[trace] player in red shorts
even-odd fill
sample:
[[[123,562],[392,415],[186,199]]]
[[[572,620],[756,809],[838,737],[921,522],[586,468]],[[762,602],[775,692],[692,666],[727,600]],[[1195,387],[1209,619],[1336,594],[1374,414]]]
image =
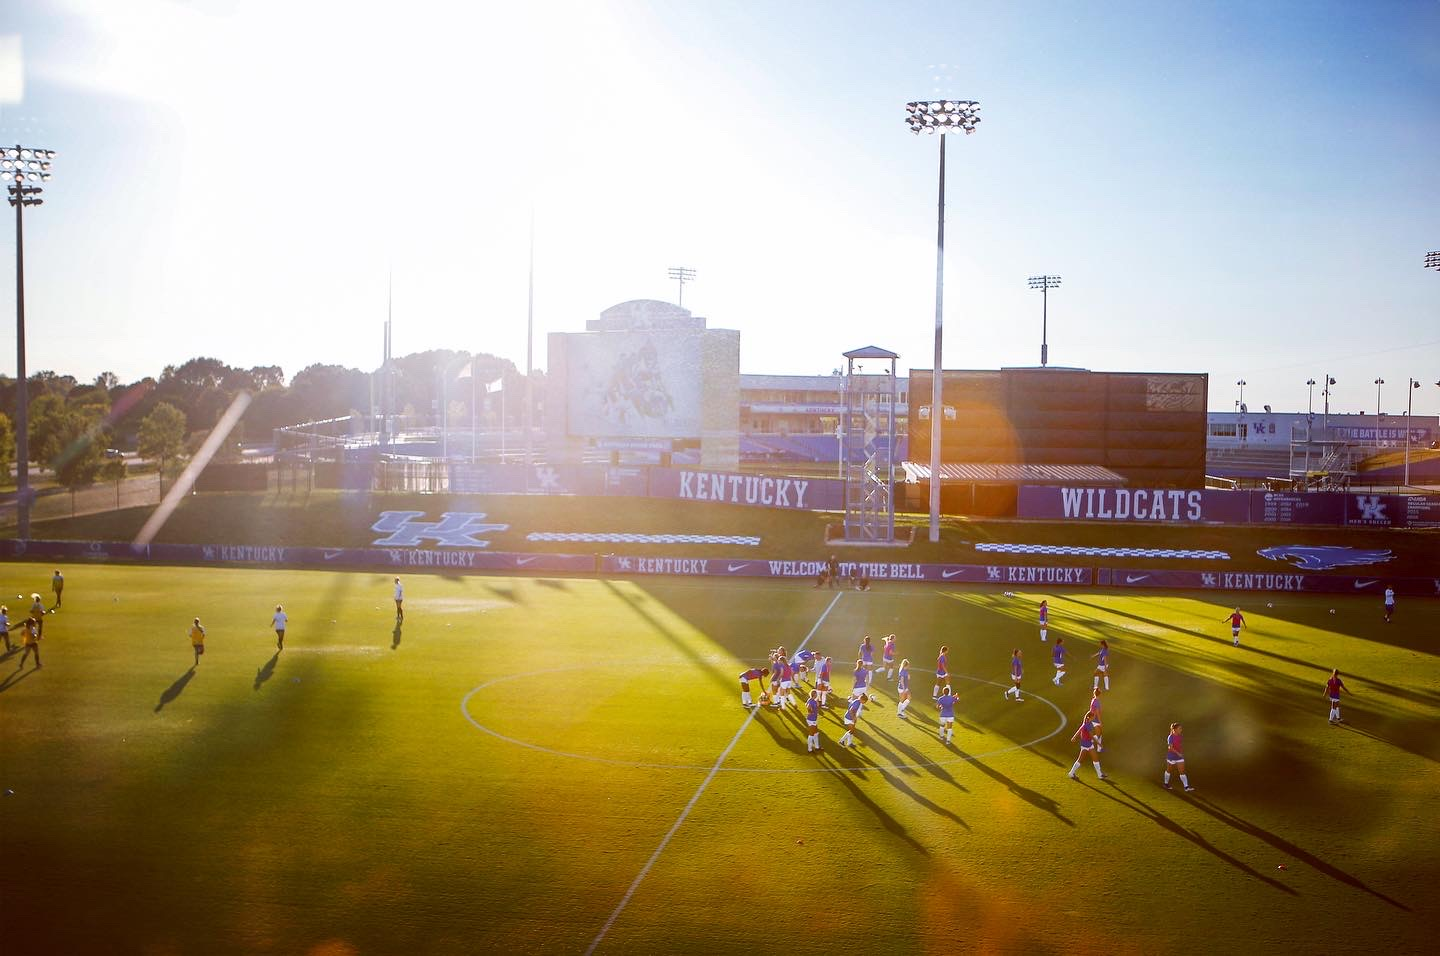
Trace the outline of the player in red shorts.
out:
[[[742,706],[749,708],[755,706],[750,693],[750,681],[758,681],[761,696],[764,697],[764,679],[768,672],[767,667],[761,666],[759,667],[751,668],[739,675]]]

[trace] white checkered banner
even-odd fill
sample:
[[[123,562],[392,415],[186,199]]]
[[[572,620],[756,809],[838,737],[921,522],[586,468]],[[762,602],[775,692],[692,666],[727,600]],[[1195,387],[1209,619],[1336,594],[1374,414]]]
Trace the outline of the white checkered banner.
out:
[[[979,543],[975,545],[975,550],[983,552],[1058,555],[1159,558],[1230,560],[1229,552],[1214,550],[1121,548],[1026,544]]]

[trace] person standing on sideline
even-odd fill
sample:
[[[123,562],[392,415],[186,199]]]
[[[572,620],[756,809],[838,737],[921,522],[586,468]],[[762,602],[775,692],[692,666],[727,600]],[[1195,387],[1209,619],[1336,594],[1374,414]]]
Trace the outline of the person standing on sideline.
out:
[[[742,706],[748,708],[754,706],[750,691],[750,680],[759,682],[761,696],[764,697],[764,679],[769,670],[762,666],[748,669],[739,676]]]
[[[56,569],[52,576],[51,584],[55,599],[54,607],[58,609],[61,605],[62,594],[64,586],[64,579],[60,570]]]
[[[277,636],[277,650],[283,650],[283,646],[288,620],[288,616],[284,611],[282,605],[276,604],[275,613],[272,619],[272,626]]]
[[[1004,692],[1004,696],[1008,698],[1013,695],[1017,702],[1022,701],[1021,692],[1021,684],[1023,676],[1023,667],[1020,648],[1012,649],[1011,673],[1012,687]]]
[[[194,655],[194,666],[198,666],[200,659],[204,652],[205,629],[201,624],[200,620],[197,616],[193,621],[192,625],[189,631],[189,635]]]
[[[1234,646],[1240,646],[1240,631],[1245,625],[1244,618],[1237,606],[1232,613],[1221,620],[1227,620],[1231,623],[1233,642]]]
[[[897,718],[904,720],[909,720],[905,712],[911,703],[909,664],[908,658],[900,661],[897,685],[897,695],[899,699],[897,707]]]
[[[950,686],[946,685],[942,688],[942,693],[937,699],[939,710],[939,739],[946,744],[953,741],[955,713],[955,706],[959,698],[954,694]]]
[[[403,622],[404,618],[403,602],[404,598],[404,592],[403,585],[398,575],[394,580],[394,598],[396,609],[396,618],[397,622]]]
[[[9,631],[10,625],[8,614],[8,607],[0,605],[0,639],[3,639],[4,646],[7,654],[13,652],[14,647],[10,639]]]
[[[1073,736],[1071,742],[1079,740],[1080,752],[1068,775],[1073,780],[1078,779],[1077,774],[1083,759],[1088,755],[1093,765],[1098,779],[1105,780],[1100,761],[1095,749],[1093,714],[1088,713]]]
[[[807,752],[821,752],[818,724],[820,709],[819,692],[812,689],[806,704]]]
[[[850,700],[843,718],[843,723],[846,729],[838,742],[841,746],[850,747],[856,742],[855,732],[863,705],[869,702],[869,697],[863,693]]]
[[[1167,737],[1167,755],[1166,759],[1167,767],[1163,779],[1163,787],[1167,790],[1172,789],[1170,782],[1172,771],[1178,773],[1183,787],[1186,792],[1192,792],[1195,788],[1189,784],[1185,766],[1185,759],[1183,753],[1183,738],[1181,724],[1177,723],[1170,724],[1170,731]]]
[[[1342,691],[1348,692],[1348,689],[1341,678],[1338,669],[1333,669],[1331,675],[1326,684],[1326,696],[1330,703],[1329,724],[1334,725],[1345,723],[1340,714],[1340,699]]]
[[[896,635],[892,633],[885,638],[882,655],[883,663],[887,671],[887,679],[894,679]]]
[[[1099,651],[1091,656],[1097,659],[1094,675],[1093,689],[1098,691],[1103,676],[1106,691],[1110,691],[1110,685],[1108,673],[1108,656],[1109,652],[1108,643],[1104,638],[1099,641]]]
[[[936,682],[932,694],[932,699],[938,700],[941,687],[948,682],[948,646],[942,645],[938,654],[935,672],[935,678]]]
[[[1059,687],[1066,672],[1065,658],[1068,650],[1063,643],[1063,638],[1057,637],[1052,650],[1052,662],[1056,672],[1051,682]]]
[[[22,640],[23,646],[22,655],[17,669],[23,669],[26,660],[33,650],[36,670],[42,667],[39,650],[40,630],[34,619],[27,618],[24,623],[24,632]]]
[[[1042,599],[1039,606],[1039,622],[1040,634],[1042,642],[1047,641],[1048,619],[1048,600]]]
[[[1384,619],[1387,624],[1391,621],[1395,607],[1395,592],[1393,586],[1387,586],[1384,593]]]
[[[836,556],[833,553],[829,558],[826,564],[826,572],[829,585],[831,589],[837,588],[840,577],[840,565]]]

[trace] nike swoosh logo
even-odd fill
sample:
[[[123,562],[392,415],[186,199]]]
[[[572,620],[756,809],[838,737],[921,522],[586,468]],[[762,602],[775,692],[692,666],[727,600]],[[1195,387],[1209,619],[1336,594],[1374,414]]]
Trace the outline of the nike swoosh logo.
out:
[[[743,562],[739,564],[727,564],[727,572],[734,572],[740,569],[742,569],[748,566],[748,562]]]
[[[516,566],[524,566],[532,562],[538,558],[533,556],[531,557],[522,557],[516,559]]]
[[[323,556],[324,560],[328,561],[340,556],[343,552],[343,550],[326,550]]]
[[[963,570],[947,570],[942,572],[942,579],[948,579],[954,577],[963,573]]]
[[[1126,575],[1126,584],[1134,583],[1148,579],[1151,576],[1147,574],[1143,575]]]
[[[1380,582],[1378,580],[1362,581],[1358,580],[1354,582],[1354,587],[1358,589],[1370,586]]]

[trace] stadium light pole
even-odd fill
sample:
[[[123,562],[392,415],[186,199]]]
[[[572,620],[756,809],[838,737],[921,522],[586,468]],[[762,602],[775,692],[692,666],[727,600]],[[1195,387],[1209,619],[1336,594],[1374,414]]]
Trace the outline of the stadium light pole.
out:
[[[1411,417],[1413,410],[1413,392],[1420,387],[1420,382],[1412,377],[1409,381],[1409,387],[1407,391],[1407,408],[1405,420],[1404,486],[1409,487],[1409,471],[1411,436],[1410,431]]]
[[[1326,435],[1328,441],[1328,407],[1330,394],[1330,387],[1337,383],[1336,379],[1327,373],[1323,379],[1325,386],[1322,393],[1324,408],[1324,427]]]
[[[929,541],[939,542],[941,443],[942,376],[944,218],[945,192],[945,133],[963,130],[967,135],[974,132],[980,120],[978,113],[980,106],[977,102],[965,100],[912,101],[906,105],[908,126],[913,133],[939,134],[940,140],[937,227],[936,290],[934,359],[932,376]]]
[[[695,280],[696,274],[696,270],[684,267],[670,267],[668,273],[670,278],[677,281],[679,288],[678,292],[677,305],[683,308],[683,290],[684,284]]]
[[[1381,377],[1377,377],[1373,382],[1377,387],[1376,417],[1377,419],[1377,441],[1378,439],[1378,429],[1381,416],[1381,387],[1386,381]]]
[[[1308,389],[1307,412],[1307,423],[1305,457],[1305,479],[1307,489],[1309,477],[1311,445],[1313,437],[1313,390],[1317,380],[1311,378],[1306,381]]]
[[[1039,288],[1042,292],[1042,340],[1040,365],[1045,368],[1048,364],[1048,289],[1060,287],[1061,281],[1061,276],[1042,275],[1029,277],[1029,288],[1034,289]]]
[[[17,540],[27,540],[30,533],[28,435],[28,379],[26,366],[23,241],[23,208],[44,204],[39,196],[43,189],[31,184],[50,180],[55,151],[17,145],[0,149],[0,181],[7,182],[8,200],[15,210],[16,234],[16,281],[17,409],[15,430],[17,485]]]
[[[1247,383],[1245,379],[1239,379],[1236,384],[1239,388],[1239,397],[1236,402],[1237,424],[1237,440],[1243,440],[1245,436],[1242,433],[1243,424],[1242,419],[1243,415],[1246,411],[1243,400],[1243,394],[1244,388]]]

